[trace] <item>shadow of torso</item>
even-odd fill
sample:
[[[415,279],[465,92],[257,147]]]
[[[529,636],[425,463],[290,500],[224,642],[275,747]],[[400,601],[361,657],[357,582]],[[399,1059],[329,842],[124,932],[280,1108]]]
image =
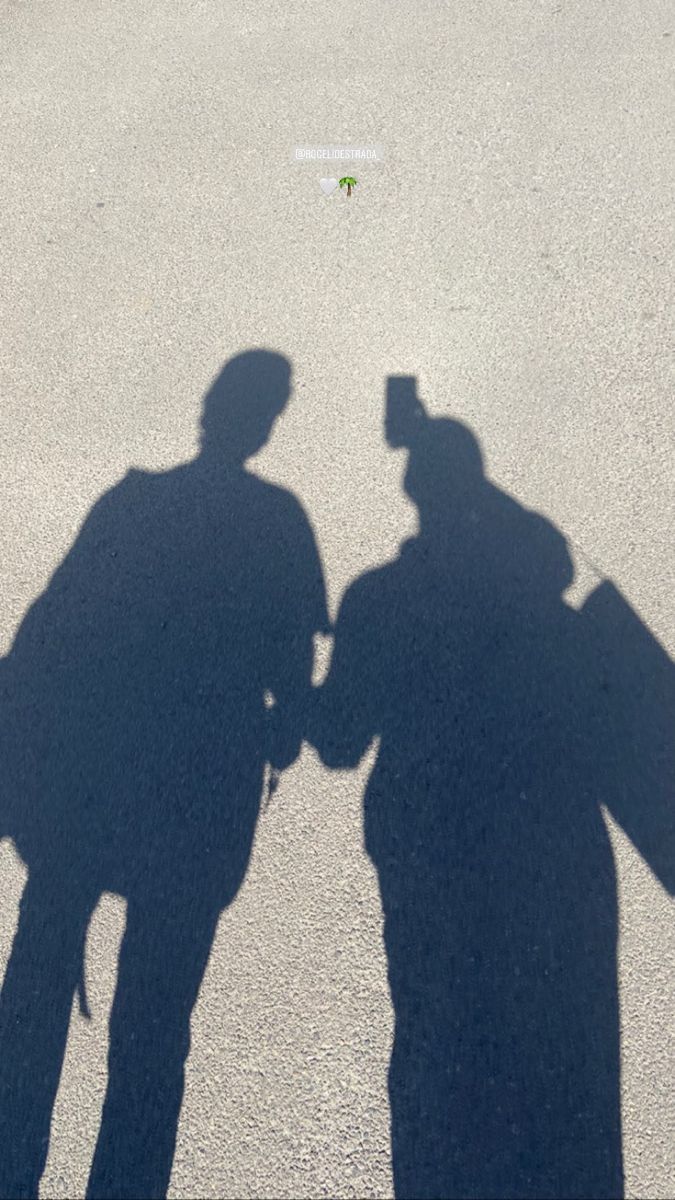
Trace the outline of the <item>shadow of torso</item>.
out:
[[[241,469],[220,476],[201,470],[198,461],[157,476],[133,471],[94,507],[75,545],[23,622],[3,671],[9,746],[11,831],[31,871],[46,857],[59,871],[74,871],[97,890],[108,889],[128,896],[138,889],[214,888],[213,902],[222,907],[234,897],[245,871],[259,806],[263,768],[267,756],[265,690],[282,691],[289,653],[325,624],[320,567],[307,521],[295,498]]]

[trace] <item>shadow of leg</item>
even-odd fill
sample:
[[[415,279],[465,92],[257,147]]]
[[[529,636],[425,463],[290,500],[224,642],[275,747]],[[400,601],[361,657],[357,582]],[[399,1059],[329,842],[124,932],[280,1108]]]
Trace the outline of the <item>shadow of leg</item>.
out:
[[[184,1086],[184,1068],[190,1046],[190,1018],[209,956],[219,914],[187,901],[181,911],[165,911],[158,899],[151,902],[129,901],[127,924],[120,954],[118,981],[110,1024],[109,1078],[100,1131],[87,1190],[89,1200],[165,1197],[169,1183]]]
[[[35,1197],[48,1153],[51,1116],[63,1063],[74,991],[80,976],[87,925],[94,906],[70,895],[61,877],[55,879],[45,870],[30,876],[21,901],[19,922],[0,998],[0,1196],[6,1198]]]

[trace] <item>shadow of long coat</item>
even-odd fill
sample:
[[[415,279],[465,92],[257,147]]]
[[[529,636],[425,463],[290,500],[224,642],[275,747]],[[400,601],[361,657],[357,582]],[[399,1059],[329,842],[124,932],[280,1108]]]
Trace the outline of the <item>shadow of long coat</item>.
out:
[[[347,592],[339,613],[332,667],[317,702],[315,739],[327,764],[343,768],[356,763],[374,736],[381,743],[364,800],[365,844],[379,876],[395,1031],[389,1078],[395,1195],[412,1200],[479,1197],[619,1197],[622,1193],[619,1030],[617,987],[617,893],[614,860],[600,806],[614,813],[665,884],[673,888],[672,736],[673,669],[670,661],[610,584],[602,584],[579,613],[562,602],[574,573],[565,540],[550,522],[523,508],[484,478],[478,442],[457,422],[427,419],[419,409],[410,431],[406,490],[420,510],[420,534],[405,544],[397,560],[359,579]]]

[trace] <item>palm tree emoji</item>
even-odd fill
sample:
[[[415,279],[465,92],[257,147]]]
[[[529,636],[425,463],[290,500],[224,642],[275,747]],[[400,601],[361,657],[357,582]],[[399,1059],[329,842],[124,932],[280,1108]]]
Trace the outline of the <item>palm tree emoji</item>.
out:
[[[352,193],[352,187],[357,186],[357,181],[354,177],[346,176],[339,180],[339,184],[340,188],[347,187],[347,197],[351,197]]]

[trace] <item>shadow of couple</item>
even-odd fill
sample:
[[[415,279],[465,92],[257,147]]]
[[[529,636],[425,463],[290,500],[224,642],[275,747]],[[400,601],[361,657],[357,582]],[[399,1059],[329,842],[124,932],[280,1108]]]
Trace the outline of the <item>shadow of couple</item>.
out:
[[[337,619],[332,662],[323,688],[312,689],[313,637],[330,631],[321,562],[311,526],[297,498],[248,471],[245,464],[266,442],[291,393],[291,366],[282,356],[256,349],[229,360],[205,398],[200,452],[193,461],[157,475],[133,470],[94,505],[71,549],[25,617],[0,671],[0,836],[11,836],[29,871],[0,1001],[0,1196],[35,1197],[44,1168],[73,998],[80,987],[87,925],[103,890],[126,897],[127,917],[111,1018],[107,1091],[87,1192],[90,1197],[162,1197],[168,1189],[189,1048],[190,1020],[220,915],[237,893],[247,869],[267,763],[282,771],[308,739],[331,768],[353,767],[376,736],[380,747],[364,800],[365,844],[379,877],[395,1032],[389,1075],[394,1182],[397,1198],[622,1196],[616,875],[602,807],[611,812],[664,885],[673,888],[672,662],[609,580],[601,583],[577,612],[562,599],[575,574],[565,539],[550,522],[520,505],[486,478],[478,439],[459,421],[428,417],[409,378],[389,379],[386,423],[388,444],[409,450],[404,488],[419,510],[419,530],[394,561],[358,579],[347,591]]]

